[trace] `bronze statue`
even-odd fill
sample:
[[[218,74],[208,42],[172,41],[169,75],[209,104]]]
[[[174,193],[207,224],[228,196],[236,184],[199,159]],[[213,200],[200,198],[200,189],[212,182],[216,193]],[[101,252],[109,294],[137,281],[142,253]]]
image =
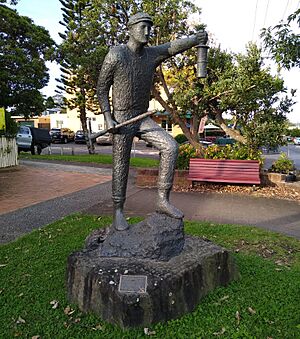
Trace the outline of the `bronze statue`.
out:
[[[145,13],[138,13],[130,17],[128,22],[129,40],[127,44],[111,48],[106,56],[101,69],[97,86],[99,103],[105,118],[108,129],[113,129],[117,124],[140,115],[148,110],[151,88],[156,67],[168,58],[199,44],[205,44],[207,40],[207,32],[200,32],[190,37],[176,40],[161,45],[146,47],[150,37],[150,33],[153,22],[150,16]],[[120,231],[125,230],[129,227],[123,212],[125,200],[131,149],[134,136],[150,143],[160,151],[160,159],[158,185],[157,212],[164,213],[172,217],[179,219],[183,218],[183,213],[169,202],[169,197],[173,182],[176,161],[178,153],[178,144],[168,133],[154,122],[149,116],[135,123],[119,128],[113,132],[113,164],[112,197],[114,206],[113,221],[113,227]],[[111,111],[109,99],[109,92],[112,85],[112,99],[113,111]]]

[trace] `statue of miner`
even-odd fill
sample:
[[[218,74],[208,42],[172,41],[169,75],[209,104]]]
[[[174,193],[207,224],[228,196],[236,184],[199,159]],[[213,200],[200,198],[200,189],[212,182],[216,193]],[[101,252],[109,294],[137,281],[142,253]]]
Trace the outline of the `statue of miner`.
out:
[[[151,28],[153,24],[151,17],[145,13],[138,13],[128,18],[129,40],[126,45],[121,45],[111,48],[106,56],[101,69],[98,81],[97,90],[101,110],[104,115],[108,129],[113,129],[115,125],[137,116],[147,111],[149,106],[150,94],[155,69],[166,59],[199,44],[205,44],[207,40],[207,32],[200,32],[192,36],[156,46],[145,47],[149,40]],[[172,186],[178,150],[177,142],[163,129],[149,117],[143,119],[113,131],[113,163],[112,198],[114,206],[113,219],[113,227],[120,231],[125,230],[129,227],[124,214],[123,209],[126,197],[126,191],[132,142],[135,136],[151,144],[160,151],[160,161],[158,183],[157,211],[179,219],[183,217],[183,213],[169,202],[169,197]],[[113,111],[110,110],[109,93],[112,85],[112,97]]]

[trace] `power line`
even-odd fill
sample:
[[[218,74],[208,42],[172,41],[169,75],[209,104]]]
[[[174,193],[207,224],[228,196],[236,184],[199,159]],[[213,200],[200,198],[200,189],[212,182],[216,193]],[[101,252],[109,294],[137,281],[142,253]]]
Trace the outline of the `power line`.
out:
[[[268,12],[269,4],[270,0],[268,0],[267,4],[264,18],[263,27],[265,27],[266,20]],[[299,1],[300,3],[300,0]]]
[[[258,0],[256,2],[255,12],[254,19],[254,21],[252,35],[252,42],[254,38],[254,34],[256,23],[257,12],[258,4]]]
[[[289,0],[288,0],[283,14],[282,19],[283,20],[284,20],[286,13],[289,3]]]

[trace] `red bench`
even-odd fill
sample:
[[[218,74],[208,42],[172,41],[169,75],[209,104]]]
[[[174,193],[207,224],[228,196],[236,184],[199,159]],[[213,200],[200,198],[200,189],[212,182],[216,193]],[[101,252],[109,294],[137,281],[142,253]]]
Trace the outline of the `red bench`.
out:
[[[230,160],[210,159],[190,158],[188,180],[193,181],[219,182],[230,183],[257,184],[261,183],[260,177],[260,173],[259,162],[255,160]]]

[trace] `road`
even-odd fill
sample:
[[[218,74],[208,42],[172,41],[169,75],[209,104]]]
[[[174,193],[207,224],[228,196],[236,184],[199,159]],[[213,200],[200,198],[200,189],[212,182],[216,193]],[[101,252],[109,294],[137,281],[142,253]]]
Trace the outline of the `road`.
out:
[[[300,146],[291,144],[280,148],[278,152],[274,153],[264,153],[262,157],[265,157],[264,169],[269,169],[274,161],[279,158],[281,152],[285,152],[291,160],[293,160],[295,165],[298,170],[300,170]],[[51,144],[51,150],[52,154],[61,154],[62,151],[64,155],[65,154],[72,154],[72,152],[75,154],[87,154],[87,148],[85,144],[76,144],[73,142],[66,144]],[[133,143],[131,155],[133,157],[143,157],[158,158],[159,152],[153,148],[145,146],[147,145],[142,141],[138,141]],[[96,153],[101,154],[112,154],[112,145],[95,145]],[[49,154],[48,147],[42,151],[42,154]]]
[[[279,158],[281,152],[283,152],[287,154],[289,159],[293,160],[295,166],[299,171],[300,169],[300,146],[296,145],[289,144],[288,146],[284,146],[279,149],[279,152],[275,153],[263,154],[265,158],[265,162],[264,167],[266,169],[270,168],[272,164],[275,160]]]
[[[51,154],[72,154],[72,152],[75,154],[87,154],[87,146],[84,144],[76,144],[73,142],[66,144],[51,144]],[[147,147],[145,142],[141,141],[137,141],[133,143],[131,154],[132,157],[138,156],[145,157],[158,158],[159,152],[151,147]],[[101,154],[112,154],[112,145],[97,145],[96,143],[95,147],[96,153]],[[42,150],[42,154],[49,154],[49,150],[50,149],[46,148]]]

